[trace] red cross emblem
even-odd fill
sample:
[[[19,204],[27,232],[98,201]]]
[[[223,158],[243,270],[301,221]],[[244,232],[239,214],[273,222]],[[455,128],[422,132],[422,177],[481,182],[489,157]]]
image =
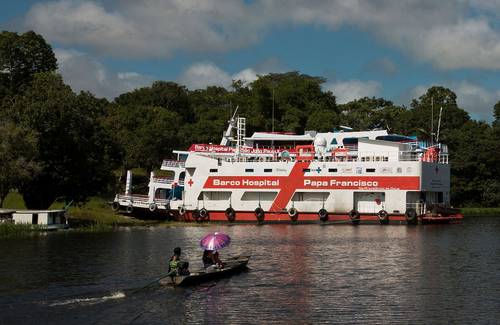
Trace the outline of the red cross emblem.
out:
[[[192,186],[192,184],[195,183],[191,180],[193,179],[189,179],[188,183],[191,188]]]

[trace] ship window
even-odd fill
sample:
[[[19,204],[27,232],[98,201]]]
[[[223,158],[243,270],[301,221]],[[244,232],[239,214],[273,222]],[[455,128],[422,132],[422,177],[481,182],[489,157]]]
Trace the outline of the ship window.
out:
[[[218,169],[210,169],[211,174],[212,173],[214,173],[218,172]]]
[[[296,192],[292,198],[292,201],[296,202],[305,201],[317,201],[322,202],[326,201],[329,195],[329,193],[325,192]]]
[[[272,172],[272,169],[264,169],[264,172]]]
[[[397,173],[402,173],[402,168],[400,167],[397,168]]]
[[[245,172],[254,172],[254,169],[245,169]]]
[[[244,201],[254,201],[258,202],[261,201],[274,201],[275,197],[277,196],[277,192],[266,192],[246,191],[242,196],[241,200]]]
[[[198,199],[198,200],[211,201],[226,201],[230,200],[231,192],[211,191],[204,191],[199,194]]]
[[[310,172],[310,169],[308,168],[304,168],[303,170],[304,174],[306,172]]]
[[[375,172],[375,168],[368,168],[367,167],[366,172],[371,173]]]
[[[337,172],[337,168],[331,168],[327,170],[330,172],[335,172],[333,173]]]

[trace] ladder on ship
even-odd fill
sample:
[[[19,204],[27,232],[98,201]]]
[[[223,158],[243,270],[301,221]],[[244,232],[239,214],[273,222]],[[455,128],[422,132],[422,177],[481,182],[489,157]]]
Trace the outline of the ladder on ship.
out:
[[[246,118],[242,117],[238,117],[237,120],[237,129],[236,148],[236,152],[238,156],[240,153],[240,148],[244,146],[244,138],[246,134]]]

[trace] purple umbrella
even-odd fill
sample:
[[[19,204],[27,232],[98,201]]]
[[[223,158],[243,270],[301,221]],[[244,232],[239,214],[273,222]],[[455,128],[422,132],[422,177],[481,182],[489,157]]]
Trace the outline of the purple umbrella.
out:
[[[223,233],[215,232],[207,235],[200,240],[200,246],[205,249],[208,250],[217,250],[229,245],[229,244],[231,240],[229,236]]]

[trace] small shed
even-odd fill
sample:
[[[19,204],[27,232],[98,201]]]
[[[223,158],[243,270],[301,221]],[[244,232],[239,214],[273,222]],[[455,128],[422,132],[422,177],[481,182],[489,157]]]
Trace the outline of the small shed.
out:
[[[49,228],[60,227],[62,228],[67,226],[67,220],[65,216],[65,210],[16,210],[12,215],[15,224],[25,224],[42,225],[49,226]]]
[[[0,223],[12,223],[13,221],[13,214],[15,211],[16,210],[6,209],[0,209]]]

